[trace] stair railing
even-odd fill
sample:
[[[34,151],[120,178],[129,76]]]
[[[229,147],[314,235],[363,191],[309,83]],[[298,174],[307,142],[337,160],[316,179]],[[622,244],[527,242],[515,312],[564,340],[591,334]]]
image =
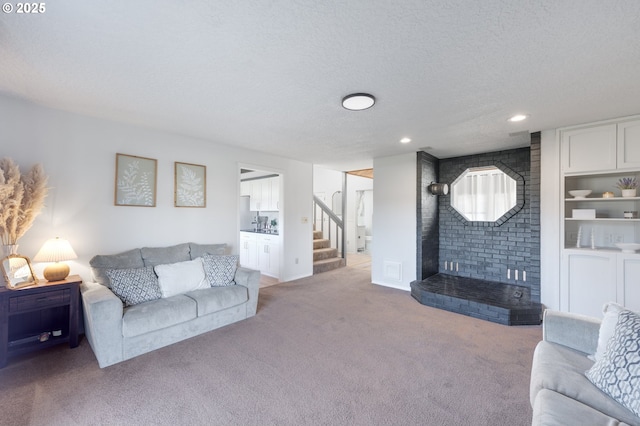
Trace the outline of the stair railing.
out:
[[[339,254],[343,259],[346,257],[345,242],[346,236],[344,230],[344,225],[343,220],[332,211],[321,199],[314,195],[313,198],[313,218],[314,224],[320,224],[321,231],[326,238],[331,241],[332,249],[334,245]],[[325,215],[327,216],[326,233],[325,232]],[[335,239],[331,237],[335,235]]]

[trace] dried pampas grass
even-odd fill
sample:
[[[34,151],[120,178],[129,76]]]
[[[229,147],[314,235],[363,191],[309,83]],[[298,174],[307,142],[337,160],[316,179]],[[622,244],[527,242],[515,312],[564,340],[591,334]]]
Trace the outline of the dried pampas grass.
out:
[[[34,165],[26,175],[22,176],[17,165],[10,158],[3,158],[0,162],[0,237],[3,244],[16,244],[17,240],[32,226],[33,222],[42,209],[48,190],[46,186],[47,180],[43,167],[39,164]]]

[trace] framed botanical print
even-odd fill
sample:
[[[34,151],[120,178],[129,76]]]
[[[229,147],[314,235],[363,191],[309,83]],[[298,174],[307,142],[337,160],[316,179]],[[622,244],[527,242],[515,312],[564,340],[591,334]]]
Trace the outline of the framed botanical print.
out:
[[[174,203],[175,207],[198,207],[202,208],[206,207],[206,166],[179,162],[175,162],[175,175],[174,198]]]
[[[157,160],[148,158],[117,153],[116,160],[115,199],[114,204],[117,206],[131,206],[152,207],[156,207],[156,192]]]

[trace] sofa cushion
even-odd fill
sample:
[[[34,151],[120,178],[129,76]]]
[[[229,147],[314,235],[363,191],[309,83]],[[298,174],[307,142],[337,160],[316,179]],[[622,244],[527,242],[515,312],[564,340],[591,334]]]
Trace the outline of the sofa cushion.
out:
[[[591,407],[609,416],[631,424],[638,424],[639,419],[631,412],[603,393],[587,379],[584,372],[593,366],[593,362],[584,354],[555,343],[540,341],[534,352],[530,388],[531,405],[534,405],[536,397],[540,390],[547,389],[557,392]]]
[[[211,287],[222,286],[229,286],[235,284],[234,279],[238,263],[239,257],[238,255],[232,255],[220,256],[205,254],[203,257],[205,272],[209,283]]]
[[[599,331],[596,353],[589,357],[591,360],[596,361],[601,358],[606,350],[607,344],[611,337],[613,337],[614,332],[618,319],[619,313],[624,309],[621,305],[611,302],[604,305],[603,310],[603,317]]]
[[[555,426],[572,424],[576,425],[605,426],[625,426],[627,423],[620,422],[616,419],[606,415],[588,406],[561,394],[547,389],[541,389],[536,398],[533,407],[533,415],[532,426]]]
[[[190,253],[189,242],[168,247],[144,247],[141,249],[141,254],[144,262],[144,266],[154,266],[191,260]]]
[[[162,293],[162,297],[169,297],[184,293],[201,288],[208,288],[210,287],[204,272],[203,263],[201,257],[197,259],[169,264],[156,265],[154,269],[158,277],[159,286]]]
[[[217,255],[224,255],[226,252],[226,244],[205,244],[189,243],[190,247],[190,255],[191,259],[196,259],[196,258],[204,256],[204,254]]]
[[[140,268],[145,266],[142,257],[140,249],[135,249],[112,255],[96,255],[89,261],[92,271],[94,281],[111,288],[111,283],[105,273],[106,269],[117,269]]]
[[[160,285],[152,267],[144,267],[142,268],[118,269],[106,269],[104,274],[109,278],[111,285],[111,290],[128,306],[137,304],[157,299],[161,297]]]
[[[585,373],[589,380],[605,393],[640,417],[640,316],[630,311],[625,310],[619,314],[613,337],[609,341],[604,355]]]
[[[196,304],[194,300],[184,295],[179,295],[169,298],[164,298],[140,304],[126,308],[123,315],[122,332],[124,337],[132,337],[155,331],[191,320],[197,317]]]
[[[197,313],[199,317],[245,303],[248,299],[248,290],[245,286],[234,285],[230,286],[214,287],[205,289],[196,290],[185,294],[189,297],[195,300],[197,304]]]

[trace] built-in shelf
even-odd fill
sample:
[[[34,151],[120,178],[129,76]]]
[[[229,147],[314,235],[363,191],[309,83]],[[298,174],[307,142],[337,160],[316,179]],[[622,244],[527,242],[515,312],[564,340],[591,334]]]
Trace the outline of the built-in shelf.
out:
[[[624,253],[614,244],[640,242],[640,218],[624,218],[624,212],[640,211],[640,196],[622,198],[620,189],[616,185],[621,178],[635,178],[640,180],[640,116],[572,127],[558,130],[557,135],[560,145],[561,176],[560,180],[561,230],[561,247],[559,304],[561,310],[587,315],[598,318],[602,316],[602,305],[614,301],[633,310],[640,308],[640,287],[637,280],[640,275],[640,253]],[[568,192],[573,190],[592,190],[586,198],[574,198]],[[602,198],[605,193],[614,194],[612,198]],[[573,214],[587,218],[573,218]]]
[[[640,218],[635,218],[631,219],[627,218],[594,218],[590,219],[572,218],[565,218],[566,221],[575,221],[608,222],[640,222]]]
[[[594,197],[595,198],[590,198],[566,198],[565,201],[570,202],[590,202],[594,201],[603,202],[611,202],[632,201],[636,201],[640,200],[640,197],[623,197],[601,198],[603,197],[598,198]]]
[[[565,250],[571,250],[589,252],[599,252],[616,253],[623,254],[636,255],[640,256],[640,253],[636,252],[637,253],[625,253],[620,249],[616,247],[604,247],[598,246],[594,249],[589,246],[587,247],[565,247]]]

